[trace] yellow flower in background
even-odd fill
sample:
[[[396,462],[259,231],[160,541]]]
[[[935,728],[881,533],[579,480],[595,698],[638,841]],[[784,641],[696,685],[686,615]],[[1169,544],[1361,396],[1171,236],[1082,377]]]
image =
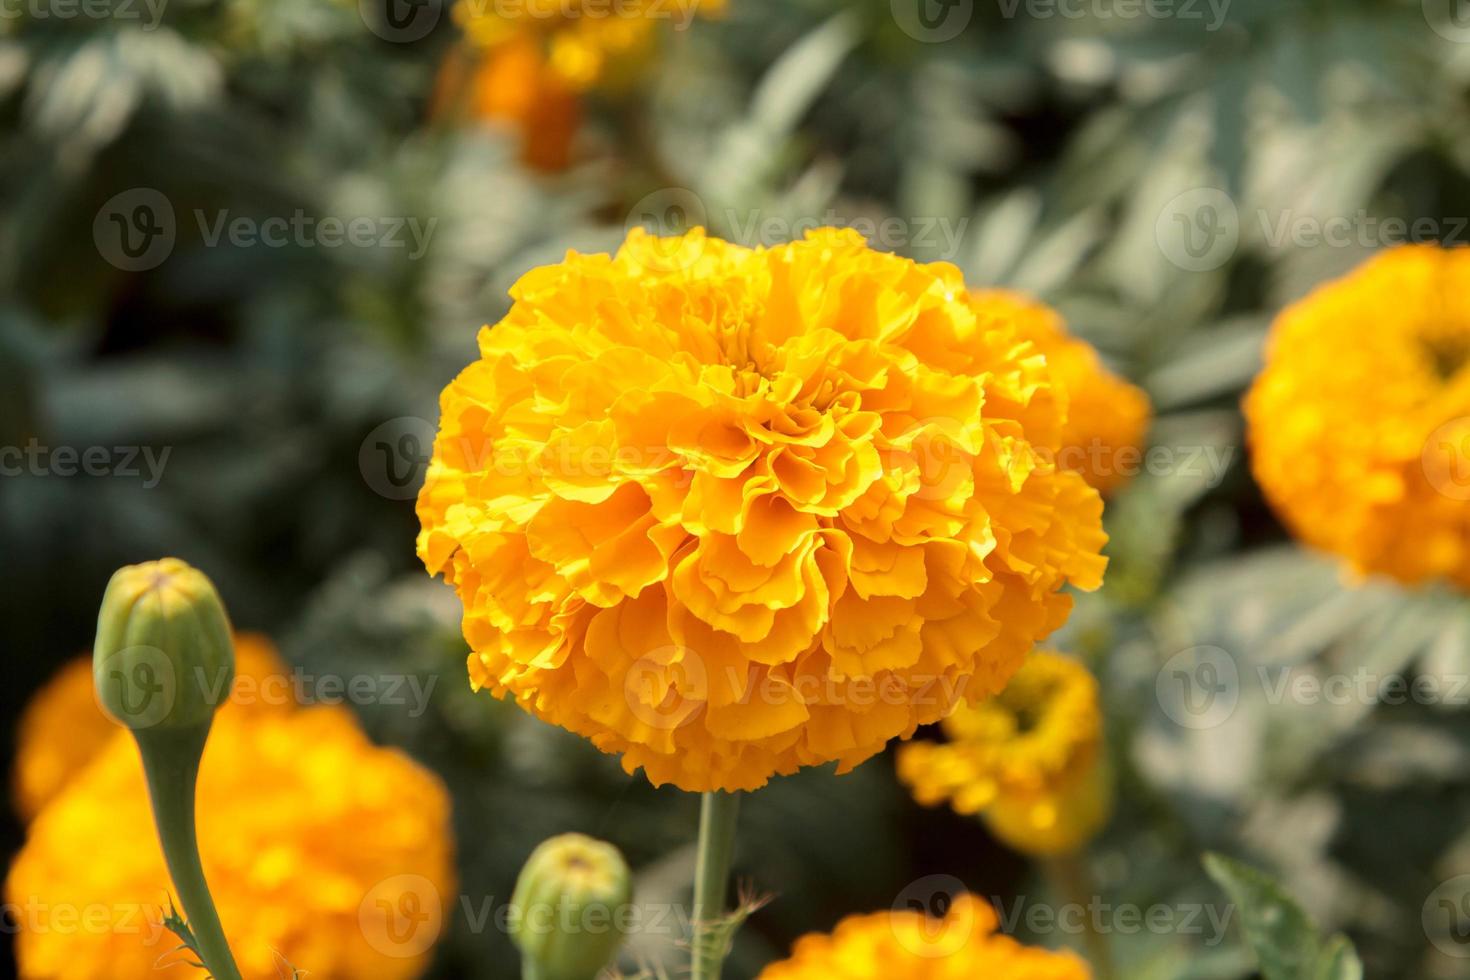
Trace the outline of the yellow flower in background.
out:
[[[246,980],[277,980],[282,957],[311,976],[397,980],[422,974],[454,885],[448,796],[439,780],[403,755],[371,744],[346,708],[321,706],[296,712],[224,710],[217,715],[204,758],[199,788],[199,832],[206,873],[235,956]],[[173,952],[179,941],[160,924],[172,888],[155,835],[139,754],[126,733],[118,731],[104,749],[36,818],[6,881],[6,900],[17,922],[16,955],[23,980],[142,980],[158,976],[158,963],[184,963],[188,955]],[[162,976],[203,977],[204,971],[178,964]]]
[[[18,728],[13,793],[17,810],[24,821],[30,821],[71,779],[96,757],[119,731],[119,725],[105,715],[96,699],[90,654],[70,662],[34,696],[25,709]],[[257,689],[270,676],[284,677],[288,669],[268,639],[251,633],[236,635],[236,692],[240,692],[253,683]],[[242,698],[232,700],[267,705],[266,699]]]
[[[703,236],[657,239],[635,230],[618,256],[575,254],[520,279],[508,317],[480,333],[480,356],[443,392],[439,433],[420,503],[419,554],[432,574],[443,574],[462,598],[472,682],[623,757],[624,768],[690,791],[753,789],[775,774],[835,761],[844,772],[955,707],[1000,692],[1037,640],[1064,622],[1072,604],[1062,586],[1097,587],[1103,570],[1100,497],[1078,476],[1053,465],[1063,414],[1042,358],[1006,318],[976,317],[954,266],[922,264],[871,250],[857,233],[822,229],[795,243],[754,251]]]
[[[1346,277],[1320,287],[1279,315],[1269,337],[1264,368],[1244,400],[1254,471],[1264,493],[1293,533],[1307,544],[1342,557],[1356,574],[1381,573],[1409,583],[1445,579],[1470,587],[1470,290],[1470,249],[1413,244],[1382,252]]]
[[[1049,651],[1033,653],[998,698],[956,712],[941,724],[947,742],[914,742],[900,747],[897,760],[898,775],[925,806],[948,802],[961,815],[981,814],[995,835],[1017,850],[1034,855],[1063,854],[1080,848],[1100,829],[1110,813],[1111,795],[1108,774],[1102,759],[1103,726],[1097,681],[1079,661]]]
[[[957,898],[942,919],[914,911],[894,911],[847,917],[829,934],[810,934],[796,941],[790,958],[765,968],[757,980],[1089,980],[1091,973],[1086,963],[1070,951],[1057,952],[1025,946],[997,932],[998,920],[989,903],[965,894]]]
[[[1067,393],[1067,415],[1061,438],[1060,466],[1078,472],[1101,493],[1108,494],[1125,484],[1141,460],[1141,448],[1151,420],[1151,405],[1144,391],[1107,369],[1092,346],[1070,334],[1060,315],[1049,307],[1019,294],[1003,290],[975,290],[970,297],[978,315],[1006,318],[1016,323],[1022,336],[1033,342],[1046,357],[1056,384]]]
[[[455,7],[455,17],[471,45],[490,50],[519,39],[531,38],[544,48],[547,65],[571,88],[581,90],[622,81],[649,57],[664,30],[685,29],[696,16],[723,13],[726,0],[509,0],[461,0]]]

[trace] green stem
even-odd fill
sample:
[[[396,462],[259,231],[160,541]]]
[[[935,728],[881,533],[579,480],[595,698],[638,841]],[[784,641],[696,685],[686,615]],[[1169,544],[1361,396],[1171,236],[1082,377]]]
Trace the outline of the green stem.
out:
[[[159,840],[183,912],[194,935],[204,968],[217,980],[240,980],[241,975],[229,948],[203,872],[198,846],[195,817],[197,777],[210,726],[208,722],[197,728],[182,730],[139,729],[134,732],[143,760]]]
[[[1056,890],[1062,895],[1064,901],[1080,906],[1084,912],[1085,927],[1083,937],[1086,950],[1096,980],[1112,980],[1116,975],[1112,958],[1111,946],[1107,936],[1098,931],[1091,911],[1096,894],[1093,878],[1083,855],[1073,854],[1053,858],[1045,863],[1046,872]]]
[[[727,938],[720,927],[725,914],[725,902],[733,853],[740,798],[736,793],[708,792],[702,795],[694,901],[694,936],[692,980],[719,980],[726,952]]]

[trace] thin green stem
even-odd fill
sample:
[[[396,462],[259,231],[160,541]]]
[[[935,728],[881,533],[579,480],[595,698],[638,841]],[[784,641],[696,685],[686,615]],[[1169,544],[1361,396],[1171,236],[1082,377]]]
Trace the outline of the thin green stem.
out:
[[[738,794],[719,792],[703,793],[701,804],[694,902],[694,935],[692,980],[719,980],[727,948],[727,935],[721,927],[726,911],[725,903],[733,854],[740,798]]]
[[[1083,936],[1087,954],[1096,980],[1112,980],[1116,975],[1109,938],[1099,931],[1090,910],[1098,899],[1092,875],[1083,855],[1073,854],[1053,858],[1045,863],[1046,874],[1065,902],[1081,907],[1086,925]]]
[[[158,835],[177,897],[196,941],[203,966],[217,980],[240,980],[241,975],[229,948],[203,872],[198,846],[195,818],[196,793],[199,764],[210,727],[207,722],[196,729],[166,731],[141,729],[134,732],[143,760]]]

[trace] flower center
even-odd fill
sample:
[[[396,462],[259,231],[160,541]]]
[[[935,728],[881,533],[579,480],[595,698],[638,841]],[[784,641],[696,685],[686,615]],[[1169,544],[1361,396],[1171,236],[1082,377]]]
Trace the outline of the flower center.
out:
[[[1470,333],[1444,331],[1422,336],[1420,341],[1425,354],[1436,376],[1442,381],[1447,382],[1457,376],[1467,363],[1470,363]]]

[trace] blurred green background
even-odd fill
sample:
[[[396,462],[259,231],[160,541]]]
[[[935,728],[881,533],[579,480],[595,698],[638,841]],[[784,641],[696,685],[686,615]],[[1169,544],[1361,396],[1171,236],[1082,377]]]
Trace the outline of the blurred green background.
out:
[[[417,564],[412,500],[442,388],[474,355],[475,330],[503,315],[511,282],[566,251],[614,248],[630,224],[695,223],[752,246],[810,220],[889,229],[879,246],[960,265],[971,284],[1020,287],[1047,300],[1155,401],[1157,460],[1108,504],[1112,565],[1104,591],[1084,598],[1057,645],[1087,657],[1103,679],[1121,806],[1091,861],[1107,900],[1148,905],[1226,902],[1199,865],[1203,850],[1231,852],[1273,871],[1323,925],[1352,935],[1374,979],[1467,977],[1465,948],[1425,930],[1436,886],[1470,867],[1470,725],[1463,705],[1282,704],[1248,681],[1219,724],[1191,725],[1164,693],[1171,665],[1217,646],[1247,679],[1260,669],[1470,675],[1464,599],[1379,585],[1348,592],[1332,565],[1291,545],[1250,482],[1238,403],[1274,310],[1398,239],[1470,241],[1470,24],[1453,0],[1153,0],[730,0],[726,14],[665,32],[630,84],[588,93],[570,167],[548,174],[522,164],[516,132],[432,111],[441,67],[462,42],[446,3],[387,8],[332,0],[168,0],[156,22],[141,0],[108,0],[101,15],[57,17],[57,0],[24,0],[0,13],[0,447],[107,447],[109,473],[64,475],[59,461],[0,479],[0,711],[9,720],[56,667],[89,646],[98,597],[117,565],[175,553],[214,577],[240,626],[273,635],[292,662],[320,672],[408,671],[441,679],[422,718],[385,705],[360,708],[367,730],[433,767],[453,790],[464,895],[504,899],[533,844],[562,829],[600,834],[626,850],[646,901],[676,900],[691,877],[695,801],[654,789],[576,739],[467,689],[454,595]],[[992,841],[978,823],[912,804],[883,756],[841,780],[819,771],[779,781],[746,805],[736,872],[776,898],[743,929],[730,975],[747,978],[800,934],[854,912],[888,908],[910,883],[943,873],[998,899],[1047,894],[1035,868]],[[1254,967],[1235,927],[1226,936],[1174,930],[1110,937],[1128,980],[1249,977]],[[454,915],[433,976],[506,977],[514,956],[499,933],[474,934]],[[215,233],[221,220],[297,217],[318,230],[279,245]],[[328,219],[371,230],[360,243],[326,244]],[[12,852],[24,831],[9,817],[0,832]],[[1074,934],[1027,935],[1047,945],[1080,942]]]

